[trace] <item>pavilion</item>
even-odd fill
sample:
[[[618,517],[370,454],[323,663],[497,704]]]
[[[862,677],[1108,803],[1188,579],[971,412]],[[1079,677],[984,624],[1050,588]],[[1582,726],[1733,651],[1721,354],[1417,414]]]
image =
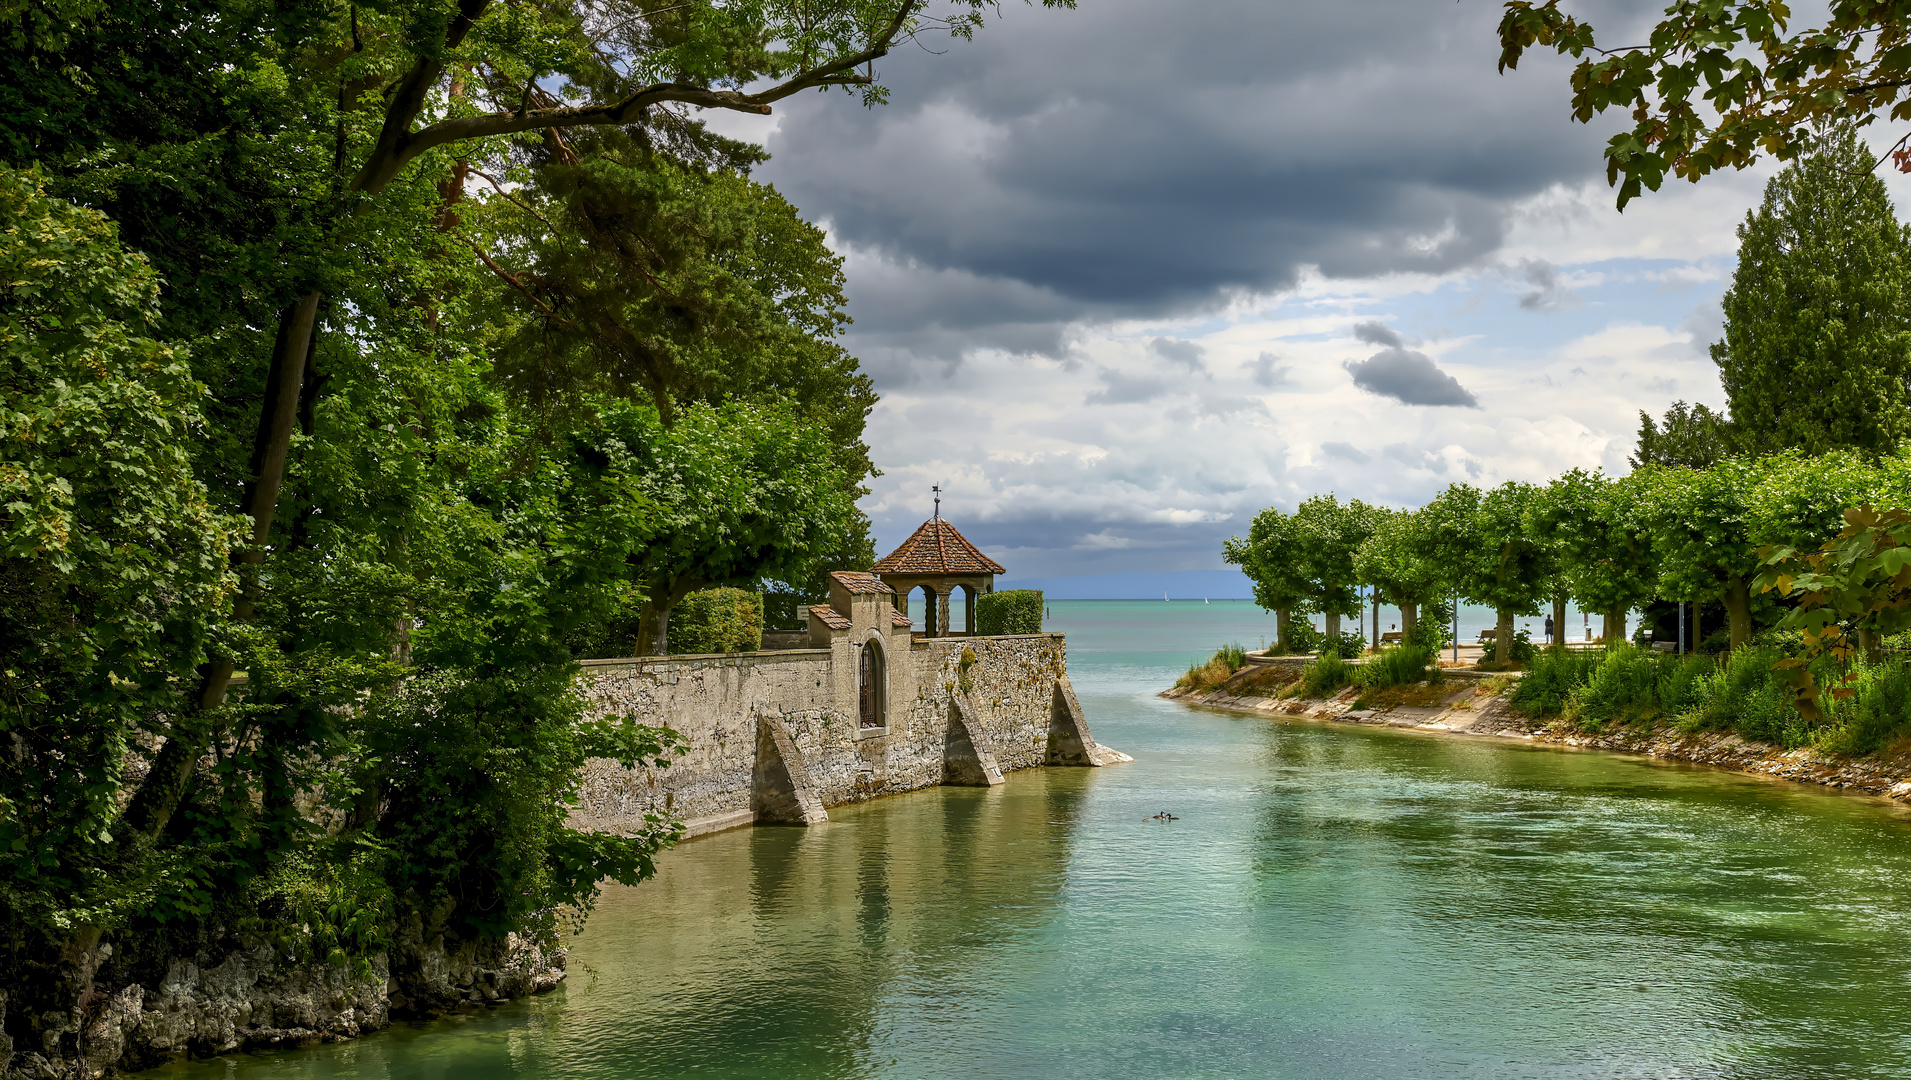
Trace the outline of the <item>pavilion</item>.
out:
[[[979,596],[993,592],[994,576],[1006,573],[1005,568],[982,553],[952,525],[939,517],[939,505],[937,514],[923,524],[894,551],[874,564],[870,571],[893,589],[899,611],[908,616],[911,594],[918,589],[924,593],[924,634],[929,637],[949,636],[951,632],[948,623],[949,599],[958,588],[965,593],[965,626],[959,633],[973,635],[976,630],[976,603]]]

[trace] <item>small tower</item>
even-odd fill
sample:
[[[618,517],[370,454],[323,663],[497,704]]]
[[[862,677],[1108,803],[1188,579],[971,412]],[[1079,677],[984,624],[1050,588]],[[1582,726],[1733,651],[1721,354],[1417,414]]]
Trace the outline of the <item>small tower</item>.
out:
[[[977,597],[992,592],[995,576],[1006,572],[1002,566],[982,553],[952,525],[939,517],[939,499],[937,512],[894,551],[873,565],[870,571],[893,589],[899,609],[907,616],[912,592],[919,589],[924,593],[925,605],[923,624],[927,637],[948,636],[948,600],[957,588],[965,591],[966,624],[961,633],[974,634]]]

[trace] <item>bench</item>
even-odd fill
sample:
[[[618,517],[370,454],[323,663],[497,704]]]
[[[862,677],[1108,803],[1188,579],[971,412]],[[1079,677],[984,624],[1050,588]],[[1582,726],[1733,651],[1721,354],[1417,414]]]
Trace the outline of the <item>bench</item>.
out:
[[[1381,642],[1383,645],[1388,644],[1396,644],[1404,640],[1404,636],[1403,632],[1395,631],[1388,631],[1381,634]]]

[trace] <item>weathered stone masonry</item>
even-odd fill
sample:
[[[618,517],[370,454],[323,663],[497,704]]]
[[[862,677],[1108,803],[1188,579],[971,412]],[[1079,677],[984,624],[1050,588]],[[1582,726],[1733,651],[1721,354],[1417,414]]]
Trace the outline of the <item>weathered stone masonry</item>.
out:
[[[1000,783],[1002,772],[1045,764],[1098,766],[1131,759],[1095,743],[1067,678],[1064,636],[1057,634],[928,638],[913,636],[888,587],[868,574],[834,574],[831,605],[811,611],[811,648],[777,652],[587,661],[584,681],[595,712],[669,726],[685,736],[690,749],[665,770],[626,770],[611,761],[591,761],[572,820],[579,828],[630,832],[643,828],[645,813],[674,813],[687,819],[690,835],[756,822],[814,823],[827,807],[945,783],[976,785]],[[873,682],[874,702],[863,692]]]

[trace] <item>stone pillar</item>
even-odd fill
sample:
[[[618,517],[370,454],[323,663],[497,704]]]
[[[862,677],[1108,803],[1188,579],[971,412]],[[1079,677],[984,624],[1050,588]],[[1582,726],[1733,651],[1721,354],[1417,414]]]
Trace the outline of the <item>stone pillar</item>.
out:
[[[975,713],[966,695],[959,692],[952,697],[944,751],[944,784],[959,786],[995,786],[1005,782],[993,751],[992,744]]]
[[[826,811],[813,785],[805,763],[779,718],[760,712],[757,717],[757,744],[752,786],[752,807],[756,824],[816,825],[827,821]]]
[[[1054,685],[1050,720],[1044,764],[1052,766],[1087,766],[1096,767],[1132,761],[1132,757],[1110,748],[1102,747],[1095,742],[1082,709],[1067,676],[1059,676]]]
[[[953,593],[953,588],[945,584],[936,587],[938,598],[936,618],[938,626],[935,636],[946,637],[949,632],[949,607],[950,599]]]

